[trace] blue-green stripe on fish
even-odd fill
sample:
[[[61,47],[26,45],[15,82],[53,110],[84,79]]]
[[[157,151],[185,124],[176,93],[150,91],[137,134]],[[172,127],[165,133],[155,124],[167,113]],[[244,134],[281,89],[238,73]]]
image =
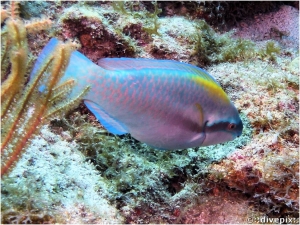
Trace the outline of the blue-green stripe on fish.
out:
[[[61,82],[71,78],[76,80],[77,84],[71,93],[70,98],[76,95],[88,85],[92,88],[84,98],[84,102],[91,111],[109,132],[119,135],[129,133],[136,139],[156,148],[169,150],[211,145],[233,140],[242,133],[243,126],[237,110],[215,79],[205,71],[195,66],[170,60],[119,58],[107,58],[99,60],[98,65],[95,64],[76,50],[71,56],[69,64]],[[44,58],[51,53],[58,43],[58,39],[51,39],[40,55],[34,69],[38,69]]]

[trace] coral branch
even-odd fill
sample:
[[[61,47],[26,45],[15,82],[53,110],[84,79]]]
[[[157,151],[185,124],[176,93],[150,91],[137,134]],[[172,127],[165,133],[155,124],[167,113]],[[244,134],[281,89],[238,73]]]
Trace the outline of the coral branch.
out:
[[[58,85],[68,65],[71,54],[74,48],[74,44],[70,42],[64,43],[59,43],[56,48],[43,62],[39,70],[31,76],[31,80],[26,84],[26,77],[31,69],[28,56],[29,55],[26,36],[26,28],[22,21],[17,18],[17,6],[13,2],[10,9],[13,13],[6,23],[5,34],[8,38],[2,47],[6,51],[1,58],[1,65],[8,63],[11,64],[5,67],[8,71],[4,71],[8,76],[2,76],[1,97],[2,98],[1,105],[2,128],[1,137],[2,141],[1,146],[1,177],[9,172],[14,166],[30,142],[33,135],[37,134],[41,126],[49,121],[52,116],[66,111],[77,104],[82,96],[87,92],[88,87],[79,95],[74,99],[68,99],[68,94],[75,84],[74,80],[69,80],[62,84]],[[38,88],[42,81],[46,88],[40,92]]]
[[[11,1],[10,12],[10,16],[12,19],[19,18],[19,2],[17,1]]]
[[[31,33],[39,32],[37,31],[48,29],[51,25],[52,23],[50,19],[47,19],[37,20],[36,19],[31,21],[25,25],[27,32],[33,34]]]
[[[2,117],[6,114],[8,107],[12,101],[16,96],[25,81],[25,73],[27,65],[28,58],[27,56],[28,50],[26,38],[26,30],[22,24],[21,20],[15,20],[9,19],[6,24],[7,24],[7,29],[9,30],[8,37],[10,41],[12,46],[9,56],[11,64],[11,71],[7,78],[3,83],[1,87],[2,110],[1,115]]]

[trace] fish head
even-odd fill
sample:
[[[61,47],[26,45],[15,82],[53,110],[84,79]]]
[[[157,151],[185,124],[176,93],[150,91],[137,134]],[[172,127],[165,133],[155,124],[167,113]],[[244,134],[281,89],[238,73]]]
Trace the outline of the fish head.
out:
[[[205,135],[205,139],[202,144],[202,146],[206,146],[211,145],[222,143],[233,140],[238,137],[242,134],[243,126],[242,120],[241,120],[238,112],[234,105],[230,101],[230,104],[224,105],[209,116],[207,121],[205,123],[204,129]]]
[[[231,101],[218,82],[209,74],[205,71],[201,69],[195,70],[197,75],[192,76],[193,81],[197,86],[199,91],[198,108],[202,116],[200,118],[200,124],[202,124],[202,131],[205,135],[205,138],[201,145],[201,146],[205,146],[217,144],[226,142],[232,140],[241,135],[243,128],[243,124],[240,118],[239,114],[237,110]]]

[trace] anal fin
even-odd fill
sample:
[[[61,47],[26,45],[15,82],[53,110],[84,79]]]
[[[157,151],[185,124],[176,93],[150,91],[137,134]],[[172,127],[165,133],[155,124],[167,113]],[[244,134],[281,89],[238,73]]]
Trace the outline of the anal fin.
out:
[[[89,100],[84,100],[85,105],[88,107],[88,108],[96,117],[107,130],[112,133],[116,135],[120,135],[128,133],[128,132],[125,127],[122,123],[113,118],[107,113],[97,104]]]

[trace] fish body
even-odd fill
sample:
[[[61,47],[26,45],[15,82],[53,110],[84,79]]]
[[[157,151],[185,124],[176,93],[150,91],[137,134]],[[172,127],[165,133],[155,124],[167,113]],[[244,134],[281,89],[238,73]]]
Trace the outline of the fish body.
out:
[[[61,82],[71,78],[77,80],[77,84],[70,95],[70,97],[77,95],[85,87],[89,85],[91,89],[84,98],[85,104],[110,133],[119,135],[129,133],[136,139],[156,148],[172,150],[215,144],[232,140],[241,134],[243,126],[237,110],[214,78],[205,71],[195,66],[170,60],[139,59],[125,58],[107,58],[99,60],[98,66],[76,50],[71,56],[69,64]],[[52,39],[43,51],[39,58],[47,56],[57,43],[57,39]]]

